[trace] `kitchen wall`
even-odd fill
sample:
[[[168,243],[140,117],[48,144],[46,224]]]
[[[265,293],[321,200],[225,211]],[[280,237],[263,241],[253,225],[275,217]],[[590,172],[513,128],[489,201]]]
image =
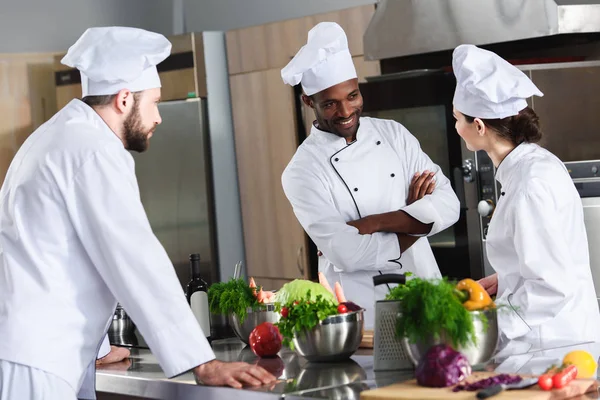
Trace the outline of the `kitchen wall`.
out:
[[[185,12],[185,28],[190,31],[221,30],[229,30],[311,15],[363,5],[376,3],[376,0],[183,0]]]
[[[173,0],[0,0],[0,53],[20,53],[64,51],[81,35],[86,28],[93,26],[124,25],[144,28],[166,34],[171,34],[173,30]]]

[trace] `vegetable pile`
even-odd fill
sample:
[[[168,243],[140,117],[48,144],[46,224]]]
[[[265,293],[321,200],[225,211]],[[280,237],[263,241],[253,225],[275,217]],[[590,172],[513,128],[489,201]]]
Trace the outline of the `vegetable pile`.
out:
[[[455,349],[472,343],[476,345],[476,340],[473,321],[473,314],[469,312],[495,308],[495,305],[485,290],[476,282],[470,279],[465,279],[454,285],[445,278],[437,280],[430,280],[418,278],[407,279],[406,285],[400,285],[392,289],[385,300],[397,300],[401,302],[401,312],[396,324],[396,332],[399,337],[406,337],[411,343],[424,342],[432,339],[438,341],[443,335]],[[483,325],[487,327],[487,317],[482,313],[477,316],[482,319]]]
[[[312,329],[327,317],[363,309],[354,303],[346,301],[341,285],[337,281],[334,286],[336,290],[332,290],[323,274],[319,273],[319,283],[298,279],[285,284],[275,295],[275,302],[276,310],[281,313],[281,320],[276,324],[283,338],[283,344],[293,350],[294,346],[293,341],[294,332]]]
[[[431,387],[446,387],[454,385],[468,377],[471,373],[471,367],[465,356],[446,345],[440,344],[431,347],[420,360],[415,372],[417,383],[422,386]]]
[[[236,314],[242,323],[247,316],[247,310],[250,309],[256,311],[264,308],[264,301],[270,297],[265,296],[261,286],[258,292],[254,279],[250,278],[250,284],[248,284],[242,279],[232,279],[227,282],[220,282],[212,284],[208,290],[208,300],[211,313],[225,315]]]

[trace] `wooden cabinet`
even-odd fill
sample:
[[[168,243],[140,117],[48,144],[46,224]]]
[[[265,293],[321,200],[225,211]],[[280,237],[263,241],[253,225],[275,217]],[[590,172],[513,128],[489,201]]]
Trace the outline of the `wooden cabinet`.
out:
[[[236,74],[276,68],[283,68],[306,42],[309,30],[320,22],[326,21],[337,22],[346,31],[350,51],[353,56],[364,54],[363,45],[363,35],[375,10],[374,5],[367,5],[338,11],[251,27],[226,32],[227,51],[229,74]]]
[[[0,185],[2,184],[10,164],[16,152],[28,136],[56,112],[55,92],[52,78],[53,74],[53,53],[43,53],[41,54],[8,54],[0,55],[0,108],[0,160]]]
[[[183,99],[191,97],[207,97],[206,76],[202,33],[189,33],[167,37],[172,43],[171,55],[157,66],[161,80],[162,101]],[[79,71],[59,63],[65,54],[56,55],[54,62],[55,68],[56,98],[57,104],[60,109],[74,98],[81,98],[81,80]]]
[[[307,241],[303,230],[296,218],[281,186],[281,175],[298,147],[293,94],[293,89],[282,82],[279,68],[231,76],[230,81],[240,195],[243,223],[247,273],[257,278],[291,279],[308,276]]]

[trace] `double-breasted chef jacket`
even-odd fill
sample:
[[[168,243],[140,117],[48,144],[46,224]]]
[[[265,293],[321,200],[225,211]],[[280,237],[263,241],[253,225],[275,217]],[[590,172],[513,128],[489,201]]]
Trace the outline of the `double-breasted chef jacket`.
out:
[[[310,135],[300,146],[282,175],[283,189],[292,206],[297,219],[323,254],[319,260],[319,271],[324,273],[329,282],[340,282],[348,299],[365,308],[365,329],[373,329],[375,302],[384,298],[389,290],[386,286],[374,288],[372,276],[382,273],[411,273],[424,278],[439,278],[441,275],[427,238],[453,225],[459,218],[459,201],[448,180],[437,165],[421,150],[418,140],[402,125],[392,120],[361,117],[356,140],[349,144],[337,135],[312,127]],[[402,254],[396,233],[377,233],[361,236],[358,230],[346,223],[366,216],[402,210],[421,222],[434,225],[428,235],[424,235],[411,247]],[[436,187],[433,193],[409,205],[406,204],[410,183],[413,176],[426,170],[435,172]]]
[[[486,244],[488,260],[498,274],[498,291],[497,296],[499,329],[504,339],[521,339],[542,344],[559,340],[593,341],[600,342],[600,315],[590,268],[589,252],[581,199],[565,166],[556,156],[535,144],[523,143],[516,147],[500,164],[495,177],[502,186],[502,193],[490,222]]]
[[[0,359],[34,368],[54,375],[66,381],[77,394],[83,382],[86,368],[93,368],[101,341],[106,333],[118,299],[138,327],[167,377],[173,377],[215,358],[214,354],[186,300],[169,257],[153,233],[141,202],[131,154],[95,111],[80,100],[73,100],[40,127],[23,143],[10,166],[0,193]]]

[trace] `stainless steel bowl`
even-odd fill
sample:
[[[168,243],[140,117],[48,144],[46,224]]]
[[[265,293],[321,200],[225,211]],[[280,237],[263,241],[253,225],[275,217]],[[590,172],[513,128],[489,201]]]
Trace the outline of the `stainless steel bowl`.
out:
[[[326,318],[309,331],[305,330],[298,332],[294,332],[293,342],[296,350],[299,354],[311,362],[327,362],[340,361],[349,358],[359,347],[361,342],[364,322],[363,317],[364,310],[351,312],[330,316]]]
[[[488,324],[487,329],[484,329],[484,325],[480,318],[482,311],[472,311],[475,333],[476,343],[471,343],[466,346],[461,346],[455,350],[465,355],[471,365],[483,364],[491,360],[497,348],[498,342],[498,335],[497,310],[490,310],[483,312],[487,318]],[[403,346],[413,364],[416,366],[421,358],[427,351],[431,347],[437,344],[444,343],[450,345],[451,342],[442,335],[440,339],[436,341],[431,340],[417,343],[410,343],[407,338],[403,338]]]
[[[247,316],[242,324],[239,317],[236,313],[229,316],[230,324],[237,337],[245,343],[248,344],[250,335],[255,327],[265,322],[269,322],[274,324],[278,322],[280,318],[280,314],[276,312],[274,304],[270,303],[265,305],[267,309],[255,311],[249,308],[247,312]]]

